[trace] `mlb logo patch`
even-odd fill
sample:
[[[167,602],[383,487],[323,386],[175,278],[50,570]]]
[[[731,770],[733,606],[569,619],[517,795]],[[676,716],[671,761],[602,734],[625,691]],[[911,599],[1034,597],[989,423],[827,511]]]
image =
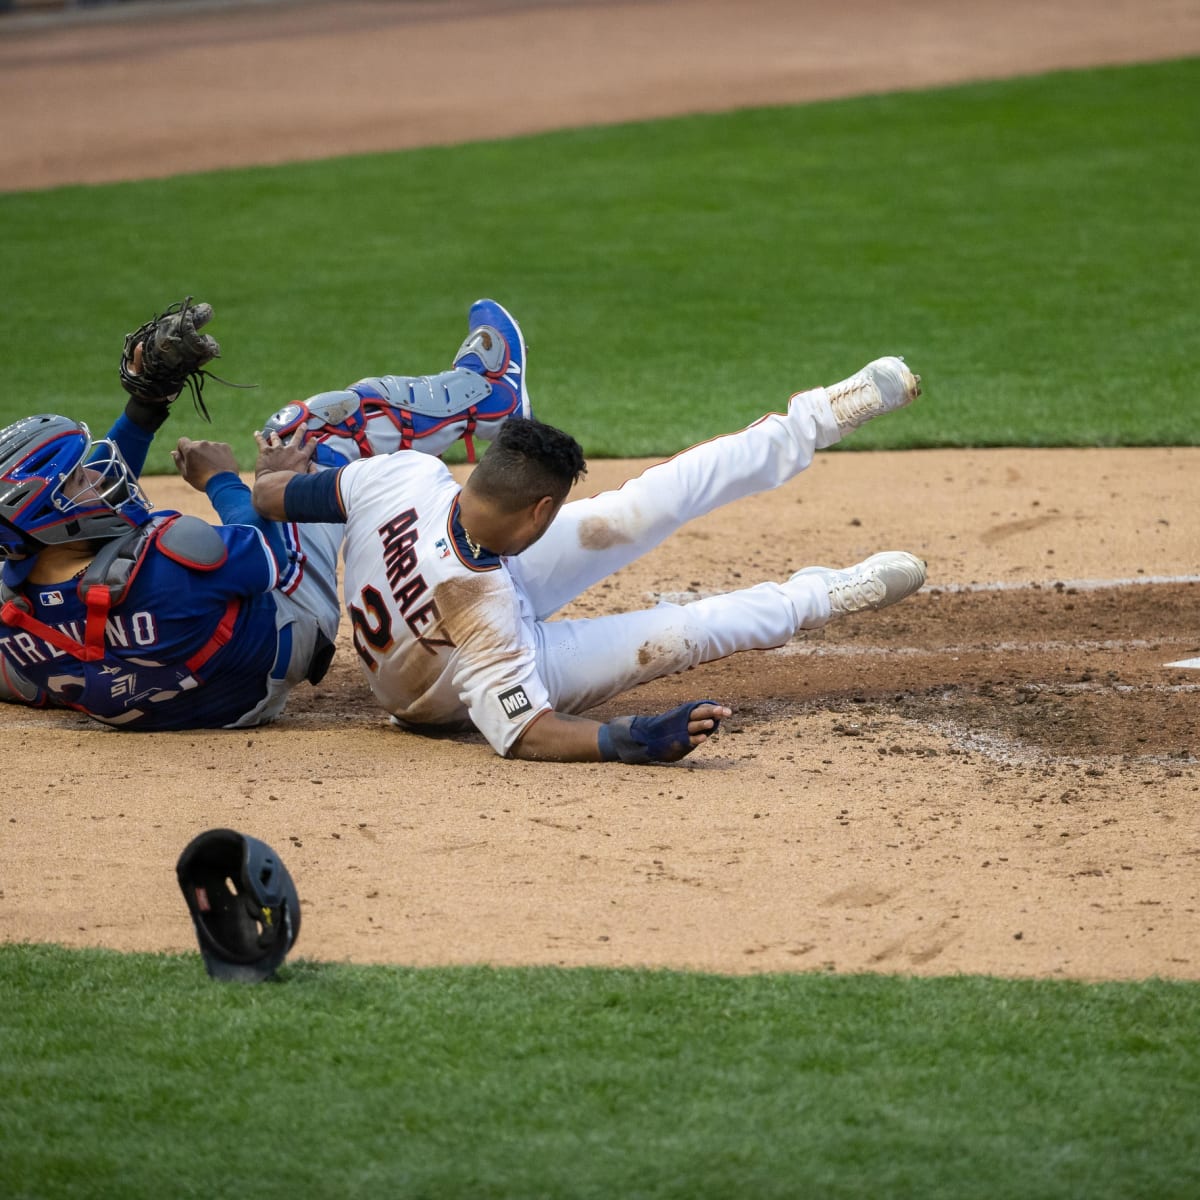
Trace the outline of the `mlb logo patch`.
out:
[[[435,547],[440,553],[440,557],[444,558],[450,556],[450,549],[445,538],[439,540],[435,543]]]
[[[62,591],[54,590],[42,592],[40,596],[41,603],[47,606],[61,606],[64,602]]]
[[[522,686],[518,686],[498,695],[498,699],[506,715],[512,718],[531,710],[532,706]]]

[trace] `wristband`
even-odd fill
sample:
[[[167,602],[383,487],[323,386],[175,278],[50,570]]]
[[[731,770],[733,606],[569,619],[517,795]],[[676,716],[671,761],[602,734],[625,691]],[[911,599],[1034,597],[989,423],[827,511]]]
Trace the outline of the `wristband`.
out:
[[[127,401],[124,411],[125,417],[133,424],[144,431],[152,433],[156,432],[168,418],[170,411],[170,404],[174,397],[157,401],[149,401],[132,395]]]
[[[600,760],[606,762],[617,761],[620,757],[616,748],[611,723],[601,724],[598,731],[598,743],[600,755]]]

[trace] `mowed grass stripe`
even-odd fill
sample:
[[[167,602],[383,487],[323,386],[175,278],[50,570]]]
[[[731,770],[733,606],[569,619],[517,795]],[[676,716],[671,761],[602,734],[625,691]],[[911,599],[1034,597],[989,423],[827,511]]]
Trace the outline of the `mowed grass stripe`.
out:
[[[1193,1195],[1200,1186],[1200,1135],[1194,1113],[1200,1096],[1200,989],[1167,981],[1119,985],[809,974],[729,978],[668,972],[369,968],[290,961],[275,986],[217,986],[206,980],[198,955],[155,956],[6,945],[0,950],[0,1172],[6,1197],[227,1196],[306,1196],[849,1196],[975,1197]]]
[[[799,388],[842,378],[876,355],[903,352],[925,377],[926,395],[913,409],[859,431],[852,446],[1195,444],[1192,384],[1200,338],[1193,316],[1200,185],[1200,59],[818,104],[598,128],[514,140],[108,186],[0,196],[0,237],[7,283],[0,301],[0,417],[11,419],[32,409],[68,409],[103,427],[119,399],[115,367],[121,336],[158,306],[190,292],[214,302],[224,353],[217,372],[255,391],[208,388],[219,435],[233,441],[249,466],[252,430],[280,404],[378,372],[430,372],[447,366],[464,333],[466,306],[479,295],[494,294],[522,319],[531,347],[531,389],[538,414],[577,433],[590,456],[660,455],[749,422]],[[184,402],[169,433],[210,433]],[[150,465],[169,470],[167,435]]]

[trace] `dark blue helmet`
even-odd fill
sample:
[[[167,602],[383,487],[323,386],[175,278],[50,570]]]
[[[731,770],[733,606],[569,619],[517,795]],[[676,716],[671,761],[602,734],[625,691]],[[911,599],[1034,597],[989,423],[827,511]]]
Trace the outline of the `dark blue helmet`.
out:
[[[108,439],[93,443],[87,425],[62,416],[44,414],[22,419],[0,430],[0,561],[22,560],[35,554],[45,545],[84,540],[107,540],[147,523],[152,511],[117,446]]]
[[[195,837],[182,852],[177,864],[177,878],[191,914],[208,974],[218,980],[253,983],[271,979],[297,938],[300,927],[300,905],[294,883],[279,857],[264,842],[228,829],[212,829]]]

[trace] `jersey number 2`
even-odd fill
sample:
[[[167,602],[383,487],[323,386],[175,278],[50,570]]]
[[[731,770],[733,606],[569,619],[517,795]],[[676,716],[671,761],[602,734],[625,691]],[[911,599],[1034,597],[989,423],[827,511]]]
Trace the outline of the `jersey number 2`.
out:
[[[379,591],[373,587],[367,586],[360,591],[361,608],[357,605],[349,605],[349,612],[353,628],[353,646],[370,671],[378,670],[378,662],[371,649],[382,655],[391,648],[393,641],[390,614]]]

